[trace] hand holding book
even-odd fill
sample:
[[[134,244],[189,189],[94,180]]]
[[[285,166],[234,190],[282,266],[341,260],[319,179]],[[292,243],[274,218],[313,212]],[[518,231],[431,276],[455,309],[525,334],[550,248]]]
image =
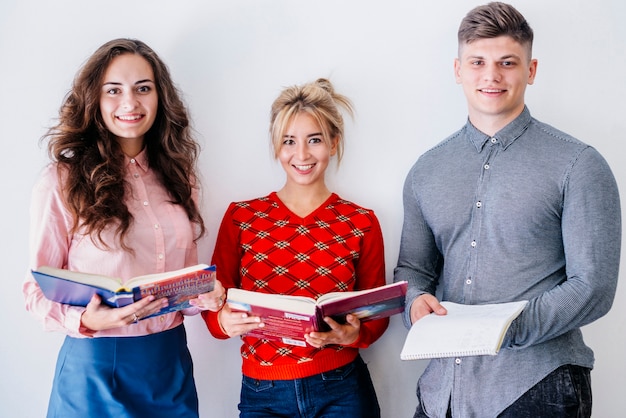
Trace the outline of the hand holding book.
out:
[[[246,334],[258,328],[262,328],[265,326],[260,317],[249,313],[231,309],[229,303],[226,303],[222,309],[218,312],[218,320],[221,330],[229,337],[238,337]]]
[[[220,310],[223,306],[226,300],[226,292],[223,286],[219,280],[215,278],[214,282],[213,289],[208,292],[203,293],[199,293],[196,298],[189,299],[189,304],[202,310],[210,310],[216,312]]]
[[[112,307],[123,307],[152,296],[152,300],[165,299],[157,303],[150,301],[135,307],[132,312],[143,309],[141,318],[159,315],[191,307],[191,300],[204,293],[211,292],[215,286],[215,266],[209,266],[205,264],[199,264],[194,266],[172,271],[135,277],[124,282],[119,278],[43,266],[32,272],[42,291],[47,298],[60,303],[77,306],[87,306],[92,303],[94,294],[98,295],[103,303]],[[161,309],[152,312],[156,305],[147,306],[152,303],[161,304]],[[220,284],[221,291],[214,299],[222,297],[223,291]],[[198,301],[203,305],[208,301]]]
[[[505,335],[511,323],[522,311],[526,305],[528,301],[520,301],[504,303],[477,305],[466,305],[446,302],[440,302],[447,312],[443,315],[434,313],[424,316],[413,323],[406,338],[401,354],[401,359],[405,360],[484,355],[496,355],[500,349]]]
[[[323,319],[329,328],[327,331],[315,331],[305,334],[305,339],[308,344],[317,348],[323,348],[329,345],[351,345],[358,339],[361,326],[361,320],[355,315],[351,314],[347,314],[344,321],[340,323],[328,316]]]
[[[360,329],[360,321],[355,315],[346,315],[345,324],[341,324],[329,317],[324,318],[329,331],[315,331],[311,326],[306,330],[301,329],[299,323],[304,319],[287,319],[288,326],[283,331],[275,329],[283,324],[277,324],[275,319],[254,311],[242,312],[239,308],[232,310],[228,302],[219,313],[219,320],[220,326],[225,334],[232,338],[244,335],[251,335],[260,336],[270,332],[270,339],[278,339],[273,336],[274,333],[287,333],[296,332],[298,340],[294,338],[290,343],[304,346],[303,340],[311,346],[319,348],[331,344],[347,345],[353,342],[358,336]],[[329,334],[333,335],[334,331],[342,335],[329,340]],[[270,331],[264,330],[267,321]]]
[[[136,302],[118,308],[114,308],[102,302],[101,296],[95,293],[92,297],[81,317],[81,326],[83,329],[82,333],[90,333],[86,330],[93,331],[101,331],[130,325],[137,322],[142,319],[156,315],[159,311],[167,309],[168,304],[166,298],[155,299],[155,295],[150,295]]]
[[[222,326],[230,336],[245,334],[250,336],[281,341],[286,344],[306,346],[305,335],[315,332],[327,332],[333,328],[323,319],[328,316],[337,324],[345,325],[347,314],[356,317],[360,322],[385,318],[403,311],[407,282],[399,282],[365,290],[327,293],[316,299],[307,297],[264,293],[232,288],[228,290],[228,300],[229,310],[220,312]],[[319,334],[314,334],[314,344],[323,344]],[[230,316],[230,310],[238,312],[239,318]],[[342,331],[347,332],[348,328]]]

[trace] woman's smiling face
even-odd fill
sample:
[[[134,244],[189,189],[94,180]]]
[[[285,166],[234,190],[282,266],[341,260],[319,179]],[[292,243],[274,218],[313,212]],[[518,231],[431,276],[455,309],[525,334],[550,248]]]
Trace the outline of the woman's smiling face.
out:
[[[324,182],[325,171],[332,157],[336,152],[336,140],[329,140],[324,137],[323,131],[315,119],[306,112],[300,112],[293,117],[288,124],[277,157],[287,175],[287,183],[302,185],[318,185]]]
[[[131,54],[124,54],[114,58],[109,65],[104,75],[100,99],[100,112],[106,126],[116,137],[126,154],[133,156],[141,150],[143,146],[144,135],[152,126],[156,117],[158,108],[158,97],[152,68],[146,59],[139,55]]]

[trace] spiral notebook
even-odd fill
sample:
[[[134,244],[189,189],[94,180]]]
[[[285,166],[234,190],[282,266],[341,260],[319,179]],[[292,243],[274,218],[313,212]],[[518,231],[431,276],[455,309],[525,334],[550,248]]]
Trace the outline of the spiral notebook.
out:
[[[522,311],[526,305],[527,301],[479,305],[466,305],[443,301],[442,305],[448,310],[446,315],[431,314],[420,319],[413,324],[407,336],[400,356],[402,360],[407,360],[484,355],[496,355],[499,351],[505,335],[511,323]]]

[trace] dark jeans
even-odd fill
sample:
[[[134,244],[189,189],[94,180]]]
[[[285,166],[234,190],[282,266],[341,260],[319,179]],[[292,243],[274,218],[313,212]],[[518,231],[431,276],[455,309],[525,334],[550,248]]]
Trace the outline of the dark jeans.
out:
[[[565,365],[558,368],[525,393],[499,415],[498,418],[549,418],[553,417],[568,418],[587,418],[591,417],[592,397],[590,375],[590,369],[572,365]],[[419,404],[413,418],[428,418]],[[450,409],[446,417],[452,417]]]
[[[338,369],[301,379],[287,380],[263,380],[253,379],[243,376],[239,409],[241,418],[283,417],[288,418],[309,418],[320,417],[329,418],[333,417],[342,418],[352,417],[367,418],[380,418],[379,406],[369,372],[361,357],[357,357],[354,361]]]

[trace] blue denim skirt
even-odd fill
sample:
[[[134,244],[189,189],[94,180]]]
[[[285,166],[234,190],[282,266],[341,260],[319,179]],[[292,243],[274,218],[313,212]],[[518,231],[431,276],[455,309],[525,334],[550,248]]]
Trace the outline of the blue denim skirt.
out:
[[[187,347],[185,327],[181,325],[173,329],[152,335],[136,337],[110,337],[85,339],[66,337],[59,353],[48,409],[47,418],[90,417],[143,417],[198,417],[198,403],[191,357]]]

